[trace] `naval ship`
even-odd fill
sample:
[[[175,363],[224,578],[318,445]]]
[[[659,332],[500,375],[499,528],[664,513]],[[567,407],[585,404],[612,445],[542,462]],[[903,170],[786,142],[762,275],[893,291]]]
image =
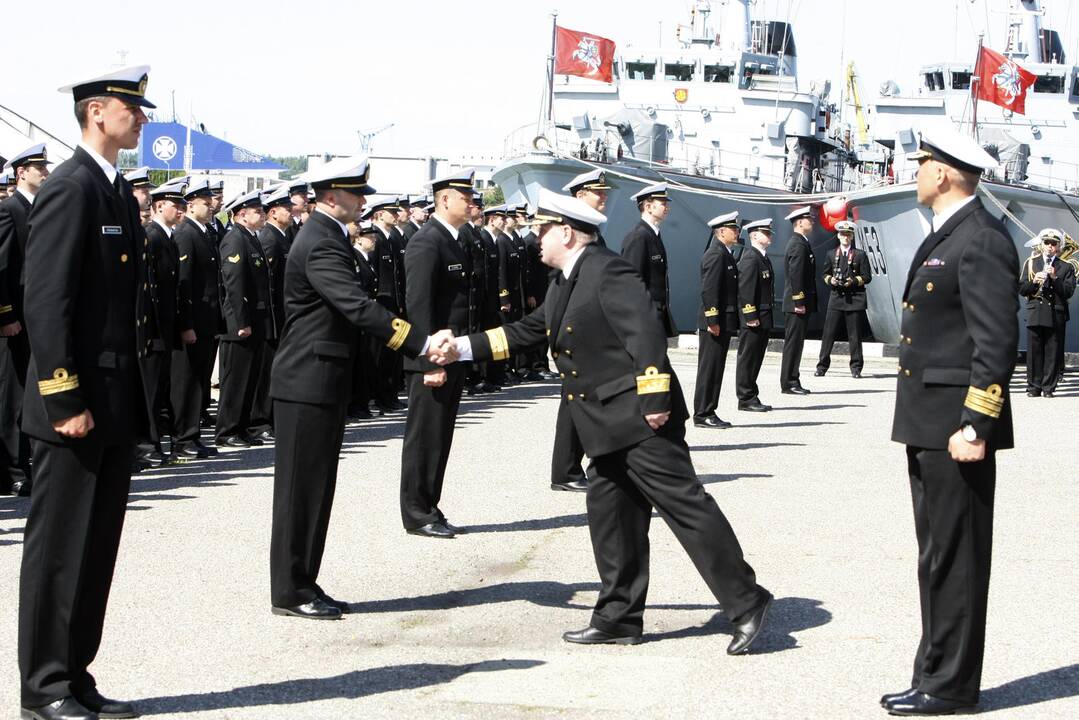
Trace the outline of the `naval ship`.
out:
[[[619,48],[611,83],[549,73],[549,93],[539,121],[514,130],[505,140],[504,161],[492,174],[507,196],[534,200],[540,187],[558,190],[577,174],[595,168],[604,169],[609,186],[604,237],[614,251],[640,216],[631,196],[647,183],[668,182],[673,207],[661,230],[668,250],[672,309],[679,331],[695,331],[700,296],[699,261],[709,239],[707,219],[736,209],[744,220],[771,218],[777,233],[768,252],[782,284],[782,258],[790,231],[784,218],[794,207],[820,205],[822,220],[810,238],[822,274],[837,240],[828,226],[848,215],[858,226],[856,245],[867,252],[874,276],[869,286],[869,321],[875,340],[890,343],[898,341],[902,290],[912,256],[930,228],[930,211],[917,205],[913,177],[917,165],[905,157],[917,148],[917,131],[946,123],[954,127],[971,122],[969,103],[972,62],[946,62],[924,67],[919,77],[925,82],[911,97],[902,96],[894,82],[884,82],[877,100],[862,99],[852,64],[839,99],[826,80],[800,87],[794,28],[784,21],[752,17],[750,0],[726,0],[722,2],[695,2],[676,48]],[[1027,114],[1014,116],[983,102],[978,124],[981,142],[1001,159],[1001,172],[982,183],[982,202],[1006,223],[1023,259],[1031,253],[1026,242],[1042,227],[1063,228],[1072,238],[1079,236],[1079,67],[1066,65],[1060,36],[1040,26],[1043,10],[1038,0],[1010,0],[1007,12],[1008,54],[1039,77],[1027,98]],[[841,117],[846,106],[856,107],[856,131]],[[1069,325],[1068,350],[1079,350],[1079,330]],[[818,291],[823,311],[827,292],[821,280]]]

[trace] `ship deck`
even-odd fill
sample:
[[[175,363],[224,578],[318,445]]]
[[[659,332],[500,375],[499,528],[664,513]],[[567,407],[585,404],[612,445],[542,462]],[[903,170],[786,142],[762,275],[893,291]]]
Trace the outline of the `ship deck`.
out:
[[[778,394],[778,356],[769,354],[761,377],[762,399],[776,408],[771,414],[738,413],[733,406],[734,353],[718,413],[736,424],[730,431],[687,429],[697,472],[730,520],[758,577],[778,598],[755,654],[732,659],[723,654],[732,629],[663,521],[653,521],[650,594],[643,645],[586,647],[563,644],[560,632],[585,626],[598,588],[586,523],[583,495],[550,492],[548,464],[557,405],[557,385],[533,384],[463,402],[442,504],[451,521],[468,531],[450,543],[406,536],[399,523],[398,492],[403,415],[349,425],[321,584],[334,596],[352,603],[353,614],[338,622],[313,622],[270,615],[268,569],[273,447],[223,451],[217,459],[146,471],[135,478],[102,649],[92,670],[106,695],[136,700],[146,716],[197,718],[627,718],[885,717],[877,698],[907,686],[919,628],[915,544],[903,449],[888,440],[894,397],[894,360],[869,358],[863,380],[850,379],[844,357],[835,356],[829,376],[815,379],[808,352],[802,370],[809,397]],[[1026,398],[1018,375],[1012,386],[1019,448],[999,455],[996,523],[983,708],[1007,719],[1079,717],[1079,668],[1075,654],[1079,609],[1079,523],[1075,523],[1074,447],[1065,433],[1079,401],[1079,378],[1073,370],[1055,400]],[[16,617],[18,577],[27,500],[2,497],[0,511],[0,606],[5,607],[0,635],[0,706],[13,713],[17,704]],[[693,396],[695,354],[678,349],[671,353],[688,399]]]

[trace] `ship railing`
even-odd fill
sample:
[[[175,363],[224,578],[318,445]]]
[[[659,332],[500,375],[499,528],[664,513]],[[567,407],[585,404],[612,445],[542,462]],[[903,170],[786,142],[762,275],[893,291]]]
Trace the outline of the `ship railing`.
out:
[[[1006,164],[1001,170],[991,173],[986,177],[990,179],[1031,188],[1075,194],[1079,193],[1079,164],[1069,163],[1055,160],[1051,168],[1058,165],[1069,166],[1070,178],[1065,172],[1048,174],[1028,168],[1024,174],[1020,174],[1017,166],[1013,163]],[[912,165],[903,168],[895,173],[896,183],[911,182],[916,180],[917,167]]]

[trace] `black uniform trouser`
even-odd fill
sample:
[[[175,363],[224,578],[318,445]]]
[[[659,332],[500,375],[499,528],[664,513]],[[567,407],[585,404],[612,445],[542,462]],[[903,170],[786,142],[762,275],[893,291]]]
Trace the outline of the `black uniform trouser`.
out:
[[[379,350],[377,365],[375,402],[379,407],[386,407],[392,405],[397,401],[397,396],[401,381],[403,369],[403,359],[401,355],[382,344]]]
[[[377,393],[377,366],[379,354],[384,344],[380,339],[372,335],[361,333],[358,343],[356,356],[354,360],[352,380],[352,391],[349,404],[349,409],[367,409],[371,400]]]
[[[409,404],[403,442],[400,499],[402,519],[405,529],[415,529],[434,522],[444,520],[439,504],[466,372],[466,368],[458,363],[444,367],[447,374],[447,381],[441,387],[428,387],[423,384],[423,372],[409,373]]]
[[[696,385],[694,399],[694,417],[705,418],[715,414],[722,385],[727,357],[732,336],[731,332],[721,331],[717,337],[705,330],[699,330],[698,363]]]
[[[262,359],[266,344],[261,338],[248,338],[240,341],[229,340],[221,343],[220,387],[215,439],[220,440],[230,437],[247,435],[251,425],[251,416]]]
[[[567,402],[563,399],[559,404],[552,455],[551,480],[552,484],[565,484],[571,482],[586,482],[586,475],[582,468],[582,462],[585,453],[576,429],[572,421]]]
[[[754,328],[742,327],[739,333],[739,344],[736,365],[736,389],[738,400],[740,406],[749,404],[759,399],[759,390],[757,381],[767,349],[769,331],[760,327]]]
[[[781,389],[787,389],[793,386],[800,386],[799,366],[801,361],[808,323],[808,314],[801,315],[788,311],[785,315],[785,340],[782,355],[780,374]]]
[[[150,400],[152,423],[147,429],[147,437],[142,438],[139,442],[148,441],[159,447],[164,436],[169,434],[170,426],[166,421],[168,412],[170,382],[166,377],[170,372],[171,351],[155,350],[147,353],[140,361],[141,365],[145,370],[144,380]]]
[[[21,698],[23,706],[37,707],[96,686],[87,669],[98,652],[128,497],[134,449],[130,444],[107,446],[89,439],[75,440],[66,445],[58,445],[33,439],[35,482],[24,537],[19,600],[19,663],[22,683]]]
[[[314,404],[274,400],[274,414],[277,425],[275,448],[274,485],[270,558],[272,605],[279,607],[291,607],[309,602],[322,594],[317,582],[322,560],[335,491],[338,465],[344,430],[346,410],[345,403]]]
[[[31,475],[31,449],[29,437],[21,431],[23,395],[30,352],[25,329],[17,335],[0,339],[0,493],[6,492],[12,483],[28,481]]]
[[[267,430],[273,431],[274,427],[273,410],[273,402],[270,396],[270,383],[273,361],[276,351],[276,342],[266,342],[258,366],[258,374],[252,404],[249,432],[255,435]]]
[[[919,553],[918,572],[922,625],[922,635],[914,660],[912,687],[928,694],[959,702],[976,703],[979,695],[985,639],[985,628],[992,548],[992,529],[996,472],[994,452],[988,451],[984,461],[973,463],[959,463],[951,459],[947,450],[907,447],[907,459]]]
[[[594,459],[595,472],[587,494],[587,514],[593,550],[602,585],[590,625],[609,633],[621,635],[641,632],[649,578],[649,549],[648,532],[653,507],[664,519],[721,605],[725,616],[734,622],[763,603],[768,593],[756,583],[754,570],[746,563],[738,539],[721,510],[697,478],[684,437],[685,428],[680,424],[632,446]]]
[[[516,290],[511,290],[511,300],[508,304],[510,309],[507,311],[500,311],[501,325],[508,324],[522,319],[523,313],[519,301],[515,300],[514,296],[518,294]],[[525,357],[524,352],[511,355],[507,360],[500,361],[503,365],[504,371],[516,371],[526,366]]]
[[[213,361],[213,340],[196,330],[197,342],[183,346],[173,352],[171,364],[171,380],[170,395],[173,420],[173,435],[175,444],[189,444],[200,439],[200,415],[203,408],[204,390],[208,390]]]
[[[826,371],[830,368],[830,356],[841,326],[845,325],[849,347],[850,357],[849,363],[851,371],[860,373],[864,365],[864,360],[862,351],[861,326],[863,311],[848,311],[829,308],[825,316],[822,337],[822,342],[817,365],[817,370]]]
[[[1064,345],[1065,327],[1062,314],[1054,314],[1054,326],[1028,326],[1027,389],[1048,392],[1054,392],[1063,365],[1058,364],[1059,350]]]

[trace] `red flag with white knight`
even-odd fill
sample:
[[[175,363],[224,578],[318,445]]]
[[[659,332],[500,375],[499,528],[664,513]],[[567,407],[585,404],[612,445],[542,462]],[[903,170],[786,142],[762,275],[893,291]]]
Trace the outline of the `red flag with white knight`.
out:
[[[988,101],[1019,114],[1025,114],[1025,102],[1027,90],[1035,83],[1036,75],[1018,65],[1012,60],[988,48],[982,47],[975,68],[975,74],[979,79],[977,94],[978,99]]]
[[[573,75],[610,83],[613,79],[613,62],[616,46],[614,41],[600,36],[556,26],[555,59],[555,66],[554,70],[555,74]]]

